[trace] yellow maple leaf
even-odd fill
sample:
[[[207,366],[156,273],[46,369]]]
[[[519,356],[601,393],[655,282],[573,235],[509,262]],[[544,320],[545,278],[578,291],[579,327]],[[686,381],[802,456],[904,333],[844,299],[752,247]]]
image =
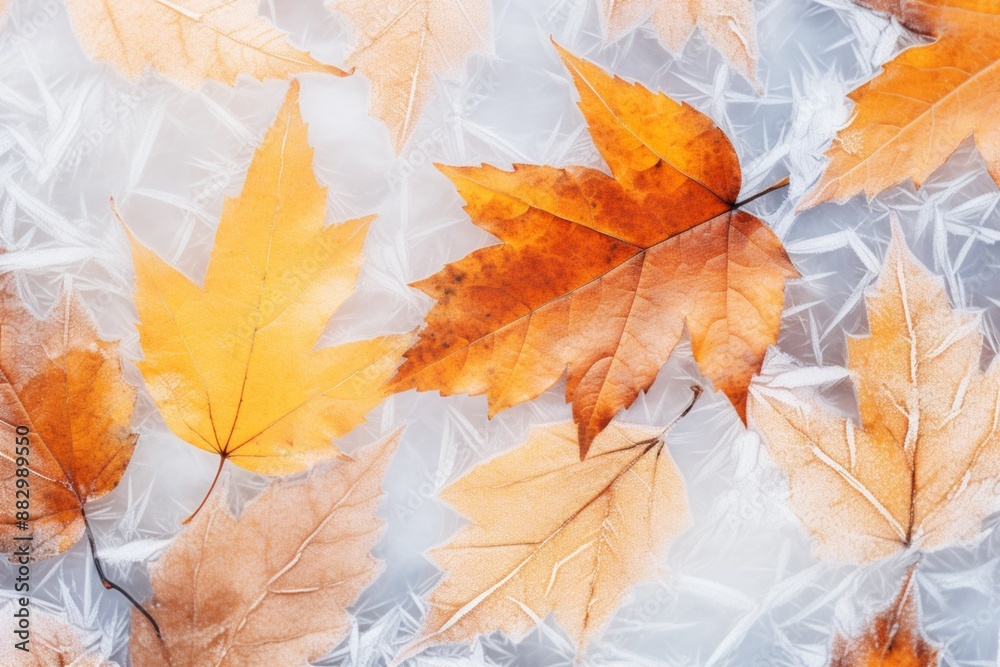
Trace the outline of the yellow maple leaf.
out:
[[[93,58],[110,62],[128,81],[135,82],[150,66],[166,77],[190,88],[198,88],[207,78],[233,85],[240,73],[261,80],[265,78],[285,78],[296,73],[321,72],[342,76],[348,73],[336,67],[319,62],[306,53],[291,46],[284,34],[258,13],[259,0],[66,0],[66,6],[78,39],[86,52]]]
[[[253,159],[240,197],[225,202],[203,289],[130,236],[136,275],[135,299],[141,321],[139,333],[145,359],[138,364],[150,392],[172,432],[194,446],[219,454],[222,459],[254,472],[272,475],[294,473],[340,453],[329,441],[352,430],[385,395],[384,384],[394,370],[409,336],[396,336],[313,349],[329,318],[352,292],[360,268],[362,248],[371,217],[326,227],[326,190],[315,181],[306,125],[298,112],[298,82],[293,82],[282,108]]]
[[[383,0],[375,3],[370,0],[335,0],[331,6],[348,17],[356,31],[355,46],[346,63],[362,72],[372,83],[370,113],[381,119],[389,129],[392,145],[397,153],[401,150],[421,113],[431,98],[435,76],[453,76],[460,73],[468,53],[492,50],[492,20],[489,0]]]
[[[608,39],[612,42],[652,17],[652,26],[665,47],[674,53],[680,53],[696,27],[700,27],[708,41],[717,47],[730,63],[756,88],[761,88],[756,75],[758,53],[754,4],[749,0],[600,0],[600,8]]]
[[[1000,135],[994,110],[1000,98],[1000,3],[975,0],[873,0],[858,3],[891,13],[914,32],[937,38],[933,43],[906,50],[886,65],[882,74],[850,93],[856,105],[849,125],[841,130],[827,155],[831,159],[817,186],[802,200],[802,209],[826,201],[842,202],[862,192],[871,198],[891,186],[911,178],[917,188],[972,134],[993,178],[1000,185]]]
[[[924,269],[906,248],[896,223],[879,283],[865,296],[871,335],[848,339],[848,365],[857,395],[860,425],[824,406],[815,394],[798,385],[804,371],[781,353],[768,355],[760,380],[751,386],[749,421],[764,434],[772,457],[789,476],[791,506],[812,536],[817,557],[848,562],[870,562],[909,548],[932,550],[972,541],[981,537],[983,518],[1000,508],[1000,363],[993,362],[986,372],[979,370],[983,338],[975,315],[951,309],[941,281]]]
[[[533,429],[525,445],[480,465],[441,492],[441,497],[472,521],[449,542],[429,554],[445,570],[445,578],[430,595],[429,612],[420,637],[394,660],[396,664],[431,644],[471,640],[479,634],[501,631],[517,639],[534,627],[536,621],[552,612],[581,652],[598,635],[634,584],[661,575],[661,560],[672,540],[690,524],[684,481],[664,445],[665,430],[613,424],[594,440],[589,457],[581,462],[577,454],[576,426],[571,422]]]

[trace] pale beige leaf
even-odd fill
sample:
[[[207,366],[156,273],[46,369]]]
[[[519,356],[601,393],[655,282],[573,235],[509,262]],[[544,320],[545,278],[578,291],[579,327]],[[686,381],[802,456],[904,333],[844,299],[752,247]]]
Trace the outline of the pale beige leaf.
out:
[[[268,78],[284,78],[304,72],[324,72],[344,77],[345,72],[336,67],[319,62],[306,53],[291,46],[284,33],[259,14],[259,0],[65,0],[74,30],[83,48],[92,58],[109,62],[131,82],[135,82],[151,66],[164,76],[190,88],[198,88],[207,78],[233,85],[241,74],[261,80]]]
[[[88,645],[78,630],[60,619],[33,606],[29,607],[30,621],[29,652],[19,650],[15,645],[23,640],[14,633],[19,627],[13,614],[21,608],[15,600],[0,607],[0,634],[4,638],[0,645],[0,665],[14,667],[117,667],[117,663],[110,661],[101,655],[97,647]]]
[[[448,543],[432,551],[430,556],[445,570],[445,578],[432,593],[422,635],[401,657],[412,655],[428,644],[470,640],[480,634],[501,631],[517,639],[535,626],[537,621],[552,612],[581,652],[599,633],[635,583],[658,577],[667,547],[690,522],[684,482],[663,443],[663,430],[612,424],[595,439],[588,458],[579,460],[576,425],[571,422],[534,429],[525,445],[479,466],[440,493],[441,497],[472,521]]]
[[[650,18],[662,44],[673,53],[680,53],[697,25],[706,37],[747,80],[756,87],[761,87],[756,76],[758,53],[755,10],[752,0],[600,0],[600,9],[608,40],[616,40]]]
[[[383,121],[389,130],[394,149],[399,153],[432,95],[436,76],[455,76],[461,73],[467,55],[473,51],[492,51],[492,22],[490,0],[332,0],[332,8],[347,15],[355,30],[355,45],[345,64],[362,72],[371,82],[370,113]]]
[[[879,283],[865,296],[871,334],[848,340],[848,367],[854,380],[861,420],[859,425],[825,407],[813,392],[784,385],[782,373],[804,371],[779,352],[768,356],[759,382],[751,387],[750,422],[764,433],[773,459],[788,473],[792,506],[812,535],[817,557],[852,562],[874,561],[911,546],[931,550],[973,541],[981,535],[983,518],[1000,508],[1000,364],[993,363],[985,373],[979,370],[983,339],[976,315],[952,309],[940,280],[924,269],[907,250],[896,225]]]
[[[238,519],[231,516],[223,493],[216,494],[205,508],[150,569],[154,596],[146,606],[162,627],[162,643],[137,612],[133,615],[131,654],[136,667],[148,665],[236,667],[302,665],[327,653],[345,636],[351,626],[345,609],[379,573],[381,565],[370,553],[384,524],[374,514],[382,494],[381,482],[402,432],[397,431],[386,439],[357,453],[354,460],[318,466],[301,480],[274,482],[245,507]]]

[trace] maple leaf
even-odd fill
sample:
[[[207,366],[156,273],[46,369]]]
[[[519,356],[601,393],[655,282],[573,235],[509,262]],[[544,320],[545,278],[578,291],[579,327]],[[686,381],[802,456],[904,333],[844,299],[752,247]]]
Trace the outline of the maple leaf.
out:
[[[0,477],[6,490],[0,501],[3,519],[0,523],[0,550],[11,555],[23,544],[16,538],[32,534],[31,557],[37,560],[61,554],[75,544],[88,529],[83,506],[113,491],[124,473],[138,438],[130,426],[137,390],[123,379],[118,341],[101,341],[91,318],[78,295],[67,287],[45,320],[38,320],[16,296],[10,274],[0,278]],[[29,505],[27,527],[20,527],[19,500]],[[30,485],[17,492],[19,479],[28,479]],[[29,478],[17,476],[20,468],[30,469]]]
[[[858,3],[891,13],[914,32],[936,38],[932,44],[908,49],[884,66],[884,72],[849,95],[856,105],[849,125],[841,130],[827,154],[831,161],[815,187],[804,199],[801,209],[827,201],[842,202],[863,191],[869,198],[909,178],[919,188],[931,173],[944,163],[965,139],[972,133],[992,177],[1000,185],[1000,130],[995,121],[994,109],[1000,98],[1000,40],[995,39],[1000,27],[1000,4],[975,0],[875,0]]]
[[[914,584],[914,570],[912,567],[894,601],[873,619],[869,627],[856,638],[848,638],[838,634],[833,641],[830,667],[936,667],[939,663],[939,651],[923,638],[920,630],[918,598]]]
[[[439,390],[443,393],[487,394],[491,414],[536,397],[567,374],[566,399],[572,403],[582,455],[609,421],[650,385],[687,327],[698,366],[730,399],[742,417],[748,385],[779,330],[785,279],[797,276],[778,238],[758,218],[737,209],[741,176],[736,153],[724,133],[699,111],[611,75],[559,48],[577,86],[590,133],[614,177],[590,168],[517,165],[510,172],[491,167],[439,167],[457,186],[473,222],[501,239],[501,244],[481,249],[414,286],[438,300],[425,319],[427,324],[394,381],[395,389]]]
[[[285,78],[296,73],[321,72],[342,76],[349,74],[339,68],[319,62],[289,44],[284,33],[258,14],[259,0],[65,0],[73,28],[83,48],[92,58],[109,62],[132,83],[136,82],[148,68],[152,67],[165,77],[190,88],[198,88],[207,78],[233,85],[241,74],[261,80],[268,78]]]
[[[431,644],[465,641],[497,630],[517,639],[534,627],[536,621],[552,612],[581,652],[600,632],[633,584],[658,577],[663,557],[672,540],[690,524],[684,481],[664,445],[665,430],[613,424],[594,441],[590,456],[582,462],[576,454],[576,429],[571,422],[533,429],[525,445],[482,464],[442,491],[439,496],[472,521],[448,543],[431,551],[431,557],[445,572],[445,577],[431,595],[422,635],[394,661],[394,665]]]
[[[750,421],[764,433],[773,459],[789,476],[792,506],[811,534],[817,557],[852,562],[874,561],[910,547],[931,550],[975,540],[981,535],[983,518],[1000,508],[1000,417],[1000,364],[993,363],[985,373],[979,369],[983,342],[976,315],[951,309],[941,281],[927,272],[907,250],[896,222],[879,283],[865,295],[871,335],[848,339],[848,364],[857,394],[861,425],[832,411],[802,387],[788,389],[784,371],[803,372],[781,353],[772,355],[765,364],[761,383],[753,385],[749,405]]]
[[[401,429],[383,440],[358,452],[354,460],[316,467],[303,480],[274,482],[245,507],[238,519],[228,511],[224,493],[217,494],[151,567],[153,597],[149,604],[160,622],[164,636],[161,642],[147,625],[133,622],[131,653],[135,666],[166,665],[177,667],[264,665],[300,665],[317,659],[334,647],[351,629],[346,608],[378,574],[382,566],[370,553],[384,524],[374,514],[382,493],[380,484],[401,436]]]
[[[306,126],[298,112],[298,82],[293,82],[282,108],[253,159],[240,197],[226,201],[202,289],[130,236],[136,275],[135,299],[141,321],[138,328],[145,358],[139,365],[149,391],[174,434],[195,446],[221,455],[219,471],[226,460],[251,471],[269,475],[289,474],[340,453],[329,441],[352,430],[384,396],[384,384],[392,374],[410,337],[396,336],[313,349],[329,318],[352,292],[358,274],[367,227],[374,216],[325,227],[326,191],[315,180]]]
[[[32,667],[118,667],[116,662],[109,661],[86,645],[80,631],[54,616],[30,607],[30,651],[21,651],[14,646],[20,639],[15,633],[17,622],[13,615],[16,608],[12,608],[14,603],[9,603],[0,608],[0,631],[6,639],[0,643],[0,664],[7,666]]]
[[[652,17],[652,26],[665,47],[675,54],[680,53],[697,25],[711,44],[716,46],[739,73],[758,89],[760,85],[756,75],[758,52],[756,37],[756,20],[753,2],[746,0],[601,0],[599,5],[608,40],[614,41]]]
[[[397,153],[401,150],[432,94],[435,76],[454,76],[460,74],[467,55],[473,51],[492,51],[492,20],[489,0],[384,0],[378,3],[367,0],[333,0],[330,6],[348,17],[356,31],[355,46],[346,60],[348,66],[356,68],[372,82],[370,113],[382,120],[389,130],[392,145]]]

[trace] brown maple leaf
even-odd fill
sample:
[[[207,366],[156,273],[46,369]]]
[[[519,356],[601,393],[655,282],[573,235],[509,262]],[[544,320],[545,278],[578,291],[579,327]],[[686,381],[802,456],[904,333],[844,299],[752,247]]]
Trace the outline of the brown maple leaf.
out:
[[[687,327],[698,366],[744,415],[747,387],[779,330],[785,280],[797,275],[776,235],[758,219],[739,209],[740,171],[737,155],[723,132],[697,110],[607,74],[595,65],[559,49],[576,84],[590,132],[613,177],[592,168],[515,165],[512,172],[490,167],[439,167],[458,187],[473,221],[503,242],[475,252],[415,286],[437,300],[426,319],[427,325],[394,380],[396,388],[487,395],[491,414],[536,397],[567,374],[566,394],[578,426],[581,455],[616,414],[650,386]]]
[[[285,35],[258,13],[260,0],[65,0],[75,33],[85,51],[93,58],[110,62],[121,74],[134,84],[150,66],[164,76],[190,88],[196,88],[210,78],[233,86],[240,74],[261,80],[267,78],[286,78],[290,75],[307,72],[321,72],[342,76],[349,74],[336,67],[319,62],[289,44]]]
[[[817,557],[852,562],[873,561],[908,548],[932,550],[979,539],[984,518],[1000,508],[1000,363],[993,362],[985,373],[979,369],[983,338],[976,315],[951,309],[941,281],[922,267],[906,248],[896,223],[879,282],[865,296],[871,335],[848,339],[848,365],[857,395],[860,423],[834,412],[804,388],[788,388],[782,373],[790,369],[801,376],[802,370],[781,353],[772,354],[765,364],[761,382],[753,385],[749,406],[750,421],[766,438],[771,456],[789,476],[792,506],[811,534]]]
[[[839,634],[835,636],[832,646],[830,667],[936,667],[939,662],[939,650],[929,643],[920,632],[919,601],[915,585],[915,568],[911,567],[895,600],[872,620],[867,629],[857,637],[849,638]]]
[[[935,38],[934,43],[909,49],[887,64],[881,74],[849,95],[856,105],[849,125],[841,130],[827,154],[831,161],[817,185],[806,197],[800,207],[808,207],[826,201],[844,201],[862,192],[872,197],[891,186],[910,178],[918,188],[957,149],[961,142],[972,134],[994,180],[1000,185],[1000,129],[995,120],[995,109],[1000,100],[1000,4],[975,0],[870,0],[857,3],[891,13],[914,32]]]
[[[756,74],[758,53],[754,4],[751,0],[601,0],[599,5],[608,40],[616,40],[640,24],[651,18],[653,27],[664,46],[675,54],[680,53],[696,27],[700,27],[705,36],[750,83],[760,89]]]
[[[525,445],[482,464],[442,491],[439,496],[472,521],[449,542],[429,554],[446,575],[430,596],[428,616],[420,636],[395,660],[395,664],[432,644],[470,640],[479,635],[501,630],[516,640],[533,628],[537,620],[552,612],[582,654],[622,602],[633,584],[660,576],[662,558],[673,539],[690,524],[684,481],[664,445],[665,429],[612,425],[594,441],[590,456],[582,462],[577,455],[576,429],[571,422],[533,429]]]
[[[13,554],[21,543],[16,538],[32,534],[31,557],[37,560],[60,554],[76,543],[87,530],[84,505],[113,491],[124,473],[138,438],[130,426],[137,389],[123,379],[118,341],[101,341],[91,318],[77,294],[67,287],[45,320],[37,319],[15,294],[10,275],[0,278],[0,475],[5,491],[1,499],[0,550]],[[29,500],[27,530],[20,527],[18,500]],[[26,478],[17,476],[20,468],[31,470]],[[17,479],[27,479],[23,489]]]
[[[332,8],[346,15],[356,30],[355,46],[346,61],[348,66],[357,68],[371,83],[371,114],[381,119],[388,128],[394,150],[399,153],[431,97],[436,76],[453,76],[461,73],[467,54],[476,51],[492,50],[492,20],[489,0],[346,0],[329,0]]]
[[[298,665],[317,659],[333,648],[351,628],[345,609],[378,574],[381,566],[370,554],[383,525],[374,513],[382,494],[381,482],[401,435],[401,429],[378,443],[357,452],[354,460],[316,466],[304,479],[274,481],[235,518],[229,513],[224,493],[217,494],[151,567],[153,597],[148,606],[162,625],[162,641],[144,624],[133,623],[131,654],[136,667],[154,666],[187,667],[224,667]]]
[[[26,645],[28,651],[19,650],[16,645],[22,639],[14,632],[19,628],[14,613],[20,609],[13,602],[0,607],[0,631],[5,639],[0,644],[0,664],[11,667],[118,667],[117,663],[107,659],[94,647],[87,645],[79,630],[47,612],[29,606],[30,622],[29,639]]]

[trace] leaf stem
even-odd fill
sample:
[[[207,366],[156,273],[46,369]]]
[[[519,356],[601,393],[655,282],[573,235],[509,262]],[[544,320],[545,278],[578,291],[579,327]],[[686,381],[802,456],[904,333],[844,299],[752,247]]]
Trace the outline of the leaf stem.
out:
[[[89,522],[86,516],[83,506],[80,506],[80,512],[84,522],[86,536],[87,536],[94,565],[102,584],[106,590],[116,590],[126,598],[149,622],[152,626],[158,638],[162,641],[162,635],[159,626],[149,612],[123,588],[114,582],[108,579],[104,573],[101,563],[97,554],[96,542]]]
[[[182,525],[186,525],[191,522],[204,506],[208,499],[211,495],[219,479],[226,460],[226,455],[220,455],[220,462],[210,487],[204,498],[194,512],[182,522]]]
[[[673,419],[663,430],[660,435],[655,438],[637,444],[641,445],[664,441],[668,433],[685,417],[691,412],[703,392],[702,386],[696,385],[691,385],[690,389],[692,393],[692,398],[682,412]]]
[[[770,193],[788,186],[789,184],[789,178],[785,177],[777,183],[756,194],[752,195],[745,199],[737,202],[733,204],[732,208],[735,209],[739,208],[753,201]]]

